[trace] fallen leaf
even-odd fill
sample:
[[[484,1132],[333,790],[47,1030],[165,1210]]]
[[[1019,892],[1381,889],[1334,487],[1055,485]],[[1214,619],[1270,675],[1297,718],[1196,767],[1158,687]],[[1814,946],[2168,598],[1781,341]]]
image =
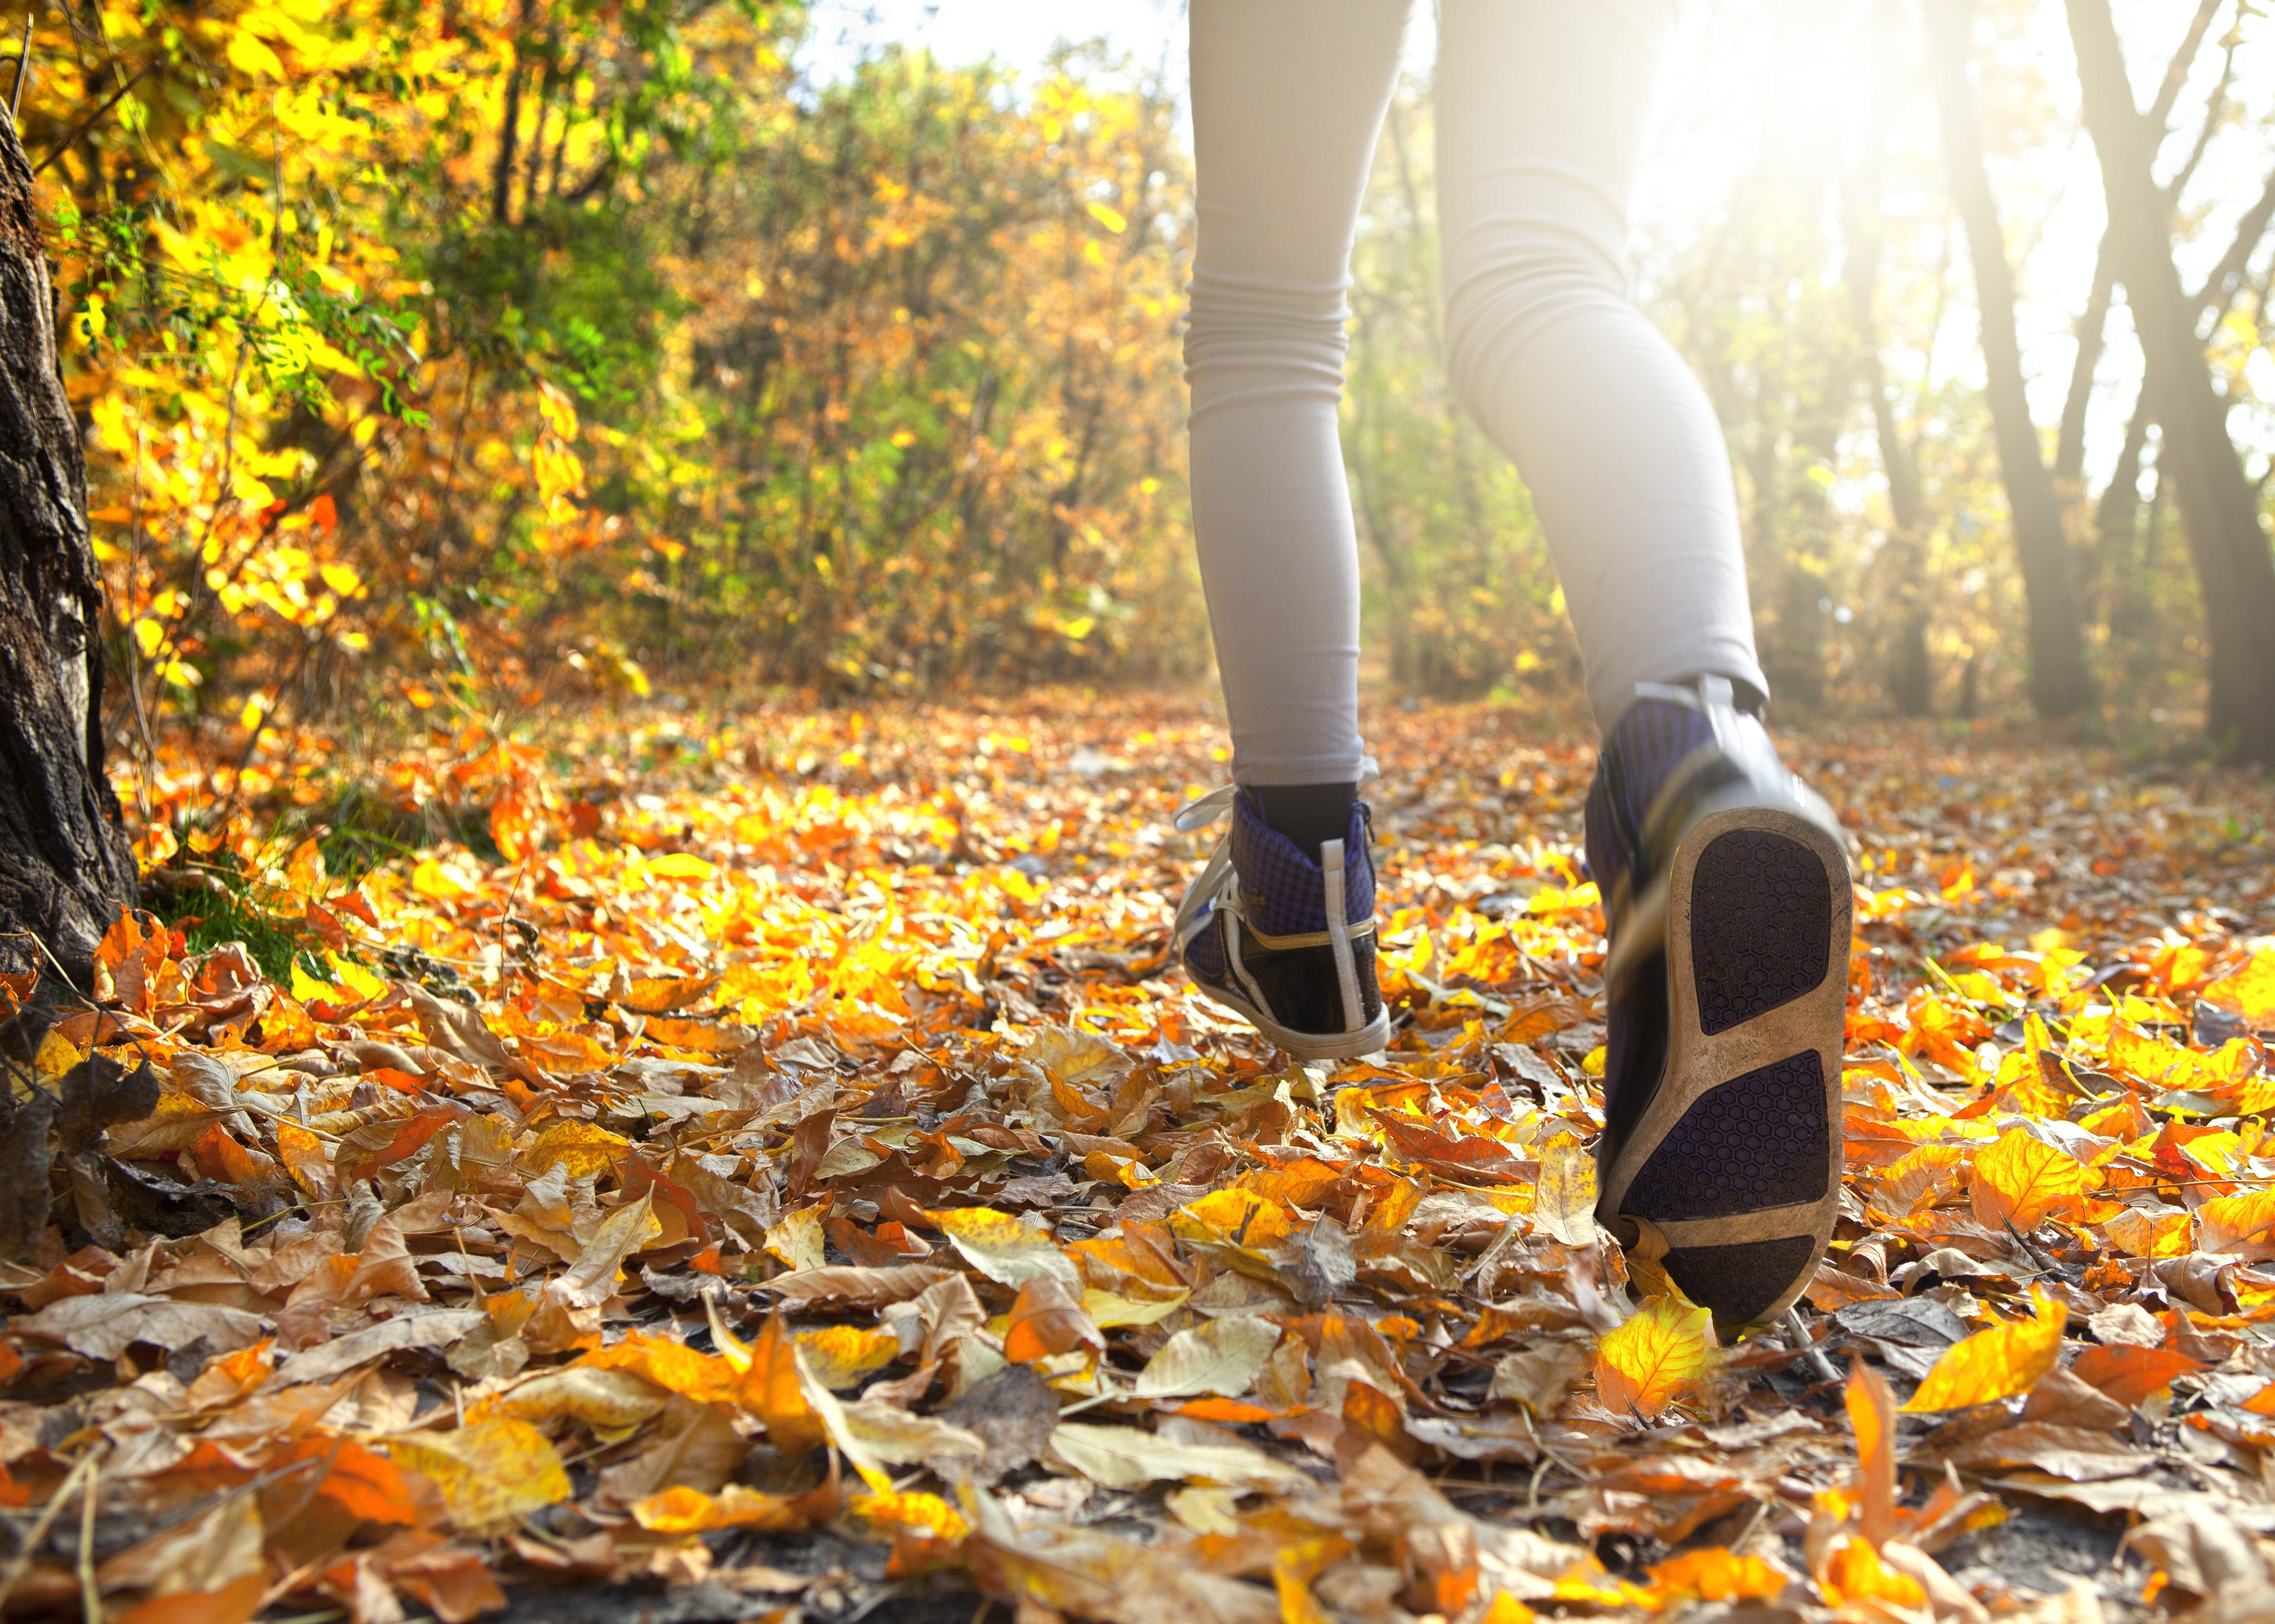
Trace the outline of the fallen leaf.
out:
[[[764,1493],[731,1483],[713,1495],[688,1486],[675,1486],[635,1502],[627,1508],[639,1526],[655,1532],[672,1534],[697,1533],[745,1527],[771,1531],[795,1531],[812,1525],[812,1497]]]
[[[780,1276],[765,1283],[765,1289],[776,1293],[784,1306],[801,1309],[828,1305],[873,1309],[918,1296],[950,1276],[949,1271],[927,1265],[906,1265],[886,1267],[829,1266]]]
[[[2029,1232],[2052,1213],[2073,1210],[2086,1193],[2099,1185],[2099,1176],[2066,1152],[2047,1144],[2024,1128],[2016,1127],[1976,1153],[1969,1190],[1976,1217],[1989,1228],[2009,1223],[2018,1231]]]
[[[1717,1348],[1710,1309],[1692,1306],[1672,1295],[1651,1298],[1636,1314],[1604,1336],[1598,1347],[1595,1369],[1599,1399],[1615,1412],[1632,1409],[1647,1419],[1656,1416],[1685,1389],[1706,1375],[1715,1365]]]
[[[544,1434],[525,1421],[496,1417],[450,1431],[407,1434],[388,1440],[389,1454],[398,1463],[423,1474],[441,1490],[455,1522],[471,1530],[483,1530],[569,1498],[573,1490],[557,1452]]]
[[[1179,1444],[1137,1428],[1067,1422],[1059,1424],[1050,1437],[1050,1448],[1062,1461],[1103,1487],[1121,1489],[1166,1479],[1282,1491],[1309,1483],[1307,1476],[1249,1446]]]
[[[1536,1226],[1568,1246],[1593,1245],[1596,1237],[1597,1167],[1593,1151],[1574,1142],[1551,1145],[1540,1152],[1539,1175],[1535,1185],[1532,1219]]]
[[[1249,1390],[1279,1344],[1280,1328],[1268,1320],[1242,1316],[1211,1320],[1176,1333],[1155,1353],[1138,1376],[1132,1390],[1136,1397],[1149,1399],[1190,1396],[1207,1393],[1233,1398]]]
[[[1021,1286],[1008,1318],[1003,1342],[1003,1356],[1013,1363],[1028,1363],[1083,1348],[1103,1354],[1107,1346],[1099,1328],[1084,1314],[1081,1305],[1054,1277],[1038,1274]]]
[[[235,1309],[127,1292],[64,1297],[10,1324],[11,1332],[64,1344],[77,1352],[102,1360],[116,1360],[134,1342],[165,1348],[184,1347],[202,1339],[210,1348],[223,1352],[246,1348],[261,1340],[263,1329],[260,1316]]]
[[[2060,1301],[2041,1289],[2033,1289],[2031,1318],[1990,1326],[1946,1348],[1903,1409],[1914,1413],[1964,1409],[2028,1391],[2058,1363],[2067,1312]]]
[[[837,1326],[797,1333],[794,1338],[800,1356],[813,1379],[835,1392],[857,1386],[863,1378],[891,1363],[899,1353],[900,1339],[889,1330],[847,1326]]]
[[[1036,1278],[1049,1278],[1072,1294],[1084,1288],[1076,1265],[1047,1233],[1020,1218],[980,1206],[927,1212],[925,1218],[940,1229],[966,1262],[986,1277],[1016,1288]]]

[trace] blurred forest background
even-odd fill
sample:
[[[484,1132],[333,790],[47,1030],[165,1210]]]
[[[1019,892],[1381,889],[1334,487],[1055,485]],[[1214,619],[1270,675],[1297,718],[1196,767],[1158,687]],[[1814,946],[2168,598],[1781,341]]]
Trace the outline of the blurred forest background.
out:
[[[851,697],[1042,680],[1160,680],[1207,669],[1184,495],[1180,329],[1192,189],[1175,75],[1077,45],[1042,72],[944,64],[884,41],[846,72],[811,72],[804,11],[749,0],[74,1],[34,14],[19,122],[41,175],[111,611],[113,759],[161,767],[184,738],[238,791],[280,767],[296,732],[359,717],[503,714],[550,699],[763,681]],[[2275,567],[2263,519],[2275,434],[2267,304],[2275,253],[2275,23],[2247,0],[1692,0],[1635,249],[1639,293],[1694,361],[1727,424],[1744,508],[1764,651],[1785,714],[2072,718],[2127,736],[2189,733],[2226,755],[2275,759]],[[1447,400],[1439,357],[1427,73],[1404,83],[1384,133],[1357,257],[1345,434],[1370,582],[1369,632],[1395,686],[1436,696],[1571,692],[1577,659],[1523,485]]]

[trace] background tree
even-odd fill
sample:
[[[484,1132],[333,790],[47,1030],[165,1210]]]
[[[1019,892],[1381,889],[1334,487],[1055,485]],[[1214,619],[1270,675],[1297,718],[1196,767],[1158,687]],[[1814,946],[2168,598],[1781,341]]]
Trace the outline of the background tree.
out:
[[[2035,708],[2044,717],[2068,716],[2090,703],[2094,687],[2085,662],[2080,607],[2060,504],[2029,410],[2015,320],[2015,288],[2001,218],[1986,170],[1969,67],[1973,43],[1971,0],[1926,0],[1930,63],[1940,111],[1950,185],[1968,238],[1976,280],[1989,404],[2028,614],[2029,691]]]
[[[2258,509],[2258,495],[2227,433],[2226,410],[2207,370],[2196,325],[2197,301],[2188,297],[2170,253],[2169,204],[2152,173],[2156,141],[2134,102],[2120,42],[2105,0],[2067,0],[2082,86],[2083,116],[2098,158],[2117,246],[2116,273],[2125,286],[2148,368],[2147,393],[2165,434],[2158,465],[2170,471],[2201,593],[2211,651],[2207,728],[2215,747],[2249,761],[2275,764],[2275,562]]]

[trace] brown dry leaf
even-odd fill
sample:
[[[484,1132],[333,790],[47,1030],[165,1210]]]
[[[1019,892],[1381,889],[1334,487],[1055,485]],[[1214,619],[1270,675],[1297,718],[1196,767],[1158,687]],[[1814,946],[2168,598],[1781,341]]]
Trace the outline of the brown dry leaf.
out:
[[[1182,1444],[1133,1427],[1063,1422],[1051,1433],[1050,1448],[1059,1458],[1092,1481],[1109,1488],[1126,1488],[1160,1480],[1193,1480],[1231,1486],[1286,1489],[1310,1482],[1303,1473],[1249,1446],[1230,1444]]]
[[[13,1332],[64,1344],[78,1352],[103,1360],[117,1359],[132,1344],[140,1343],[163,1348],[185,1347],[202,1339],[208,1348],[225,1352],[250,1347],[262,1339],[263,1328],[260,1316],[235,1309],[125,1292],[62,1298],[11,1325]]]
[[[885,1267],[831,1266],[803,1271],[766,1281],[766,1288],[777,1294],[784,1308],[803,1309],[826,1306],[873,1309],[917,1297],[949,1277],[948,1271],[928,1265],[905,1265]]]
[[[1210,1393],[1233,1398],[1249,1390],[1280,1342],[1280,1328],[1268,1320],[1243,1316],[1217,1318],[1175,1333],[1151,1359],[1138,1376],[1131,1392],[1138,1398],[1186,1397]]]

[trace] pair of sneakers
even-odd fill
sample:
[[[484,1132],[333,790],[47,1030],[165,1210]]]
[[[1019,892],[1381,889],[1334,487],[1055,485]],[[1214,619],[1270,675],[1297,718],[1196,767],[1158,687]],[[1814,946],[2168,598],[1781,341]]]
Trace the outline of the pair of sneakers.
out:
[[[1681,686],[1646,684],[1605,744],[1585,811],[1587,857],[1609,922],[1604,1130],[1598,1145],[1599,1220],[1635,1257],[1657,1265],[1693,1301],[1712,1309],[1726,1338],[1782,1314],[1813,1276],[1833,1230],[1840,1184],[1840,1091],[1852,895],[1844,846],[1830,808],[1783,767],[1758,718],[1738,706],[1728,681],[1711,676]],[[1355,807],[1345,839],[1323,842],[1318,860],[1270,826],[1255,796],[1228,786],[1183,810],[1177,827],[1192,830],[1230,812],[1234,824],[1179,909],[1175,935],[1186,971],[1204,994],[1237,1012],[1296,1059],[1351,1059],[1385,1047],[1390,1031],[1375,978],[1374,884],[1367,808]]]

